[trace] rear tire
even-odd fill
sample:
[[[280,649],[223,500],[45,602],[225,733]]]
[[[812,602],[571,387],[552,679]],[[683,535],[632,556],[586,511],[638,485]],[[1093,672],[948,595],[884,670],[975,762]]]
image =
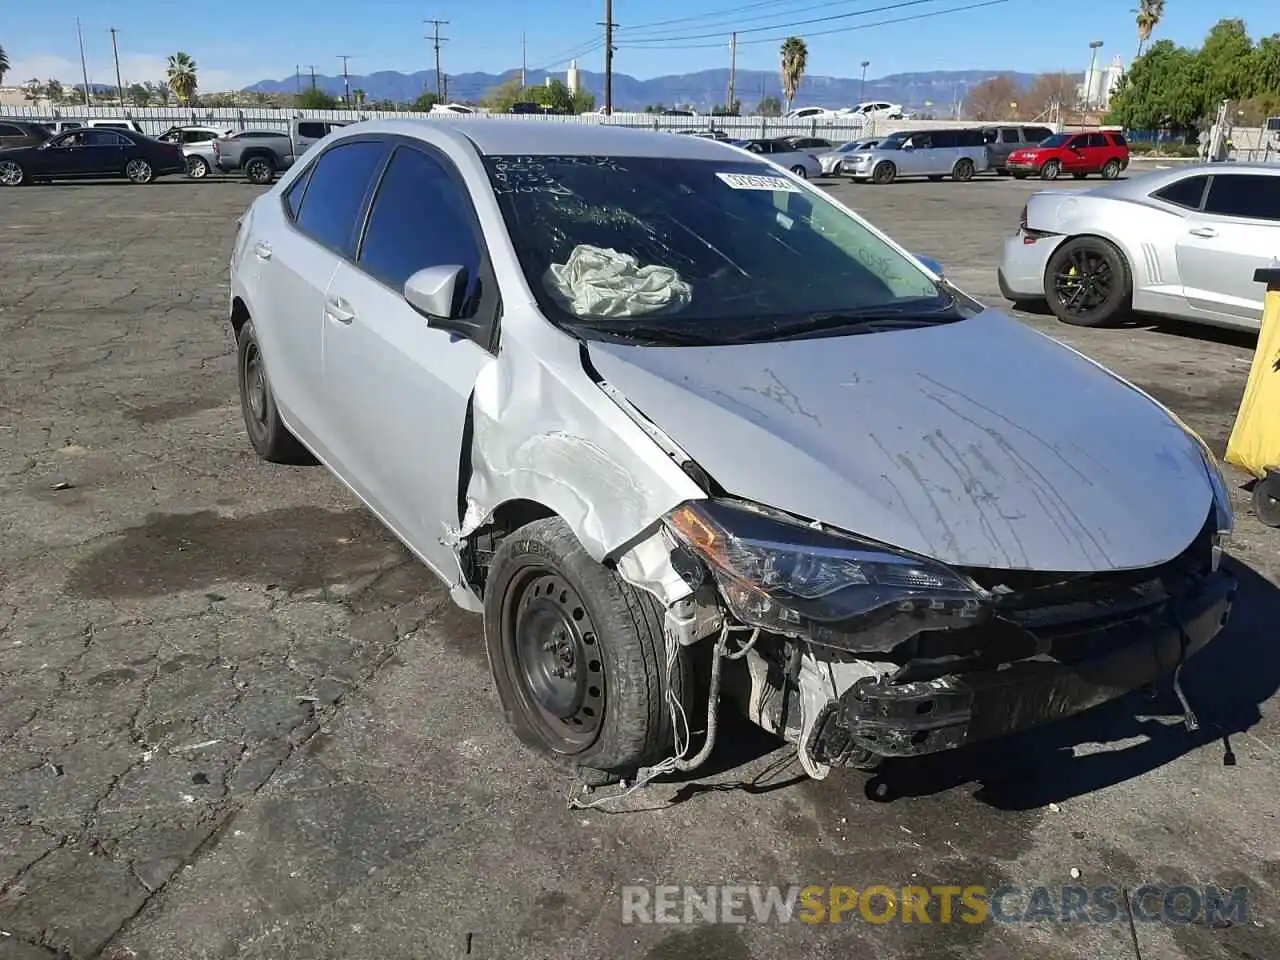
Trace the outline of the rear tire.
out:
[[[1057,179],[1061,172],[1061,165],[1059,161],[1055,160],[1049,160],[1040,168],[1039,175],[1041,180],[1052,181]]]
[[[245,162],[244,171],[246,178],[249,182],[259,185],[265,185],[270,184],[275,174],[275,164],[265,156],[254,156]]]
[[[791,168],[791,172],[802,179],[807,179],[807,173],[805,168],[799,164]]]
[[[192,156],[187,159],[186,170],[187,176],[192,179],[203,179],[208,177],[211,171],[208,163],[202,157],[196,156]]]
[[[11,187],[22,186],[28,182],[25,172],[20,164],[12,160],[0,161],[0,186]]]
[[[1104,180],[1114,180],[1118,178],[1122,169],[1122,165],[1118,160],[1112,159],[1105,164],[1101,171],[1101,175]]]
[[[125,169],[125,175],[130,182],[141,185],[150,184],[155,180],[155,173],[151,164],[146,160],[138,158],[127,162]]]
[[[961,158],[954,166],[951,176],[954,181],[961,182],[966,182],[972,179],[975,173],[975,169],[973,161],[966,158]]]
[[[872,182],[879,185],[885,185],[890,184],[896,179],[896,167],[891,161],[881,161],[874,169],[872,176]]]
[[[1045,293],[1049,308],[1060,321],[1075,326],[1096,328],[1110,326],[1127,316],[1130,308],[1132,289],[1131,271],[1121,251],[1109,242],[1095,237],[1077,237],[1062,244],[1050,257],[1045,274]]]
[[[237,339],[237,377],[243,417],[250,442],[258,456],[269,462],[294,465],[315,463],[314,458],[288,429],[280,418],[268,377],[254,325],[250,319],[241,329]]]
[[[1268,471],[1266,475],[1255,483],[1252,492],[1252,501],[1255,513],[1260,522],[1269,527],[1280,528],[1280,472]]]
[[[552,517],[532,522],[506,537],[493,556],[484,587],[484,627],[486,650],[501,705],[509,725],[524,744],[593,783],[609,783],[663,758],[673,747],[671,717],[665,698],[667,687],[663,613],[654,597],[630,585],[590,556],[562,518]],[[673,693],[683,698],[688,687],[687,656],[680,650],[672,676]]]

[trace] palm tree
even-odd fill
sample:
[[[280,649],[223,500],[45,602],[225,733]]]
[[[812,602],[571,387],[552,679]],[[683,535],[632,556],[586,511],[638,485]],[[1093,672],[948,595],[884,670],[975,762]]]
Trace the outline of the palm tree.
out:
[[[192,101],[196,94],[198,84],[197,77],[197,64],[186,52],[179,52],[168,57],[167,76],[169,86],[180,103],[185,105]]]
[[[800,86],[807,63],[807,47],[802,37],[790,36],[781,45],[781,67],[783,87],[787,102],[787,108],[789,112],[795,96]]]
[[[8,73],[10,69],[10,62],[3,47],[0,47],[0,84],[2,84],[6,73]]]
[[[1138,38],[1137,56],[1141,56],[1145,45],[1163,17],[1165,3],[1164,0],[1140,0],[1139,8],[1130,12],[1135,14]]]

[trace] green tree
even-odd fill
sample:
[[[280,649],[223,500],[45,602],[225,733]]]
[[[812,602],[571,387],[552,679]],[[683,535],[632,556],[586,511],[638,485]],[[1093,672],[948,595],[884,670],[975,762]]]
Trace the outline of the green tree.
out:
[[[507,113],[515,103],[524,101],[528,95],[521,85],[519,77],[515,76],[508,79],[487,91],[480,103],[494,112]]]
[[[1141,56],[1145,45],[1149,40],[1154,30],[1162,20],[1164,13],[1165,0],[1140,0],[1139,7],[1134,11],[1138,37],[1137,56]]]
[[[332,110],[337,109],[337,101],[335,97],[316,87],[309,87],[295,97],[296,106],[300,109],[323,110]]]
[[[57,80],[52,78],[46,81],[45,87],[47,96],[50,101],[55,104],[61,104],[66,98],[65,91],[61,83]]]
[[[166,74],[169,86],[181,105],[187,105],[195,100],[198,87],[197,63],[186,52],[178,52],[168,57]]]
[[[802,38],[792,36],[785,39],[781,47],[781,69],[783,88],[786,98],[788,111],[790,111],[795,97],[800,87],[807,64],[807,46]]]
[[[129,86],[128,91],[129,98],[135,106],[142,108],[149,107],[151,100],[150,90],[143,83],[134,83]]]
[[[770,96],[762,99],[759,103],[756,109],[756,115],[763,117],[779,117],[782,113],[782,104],[779,98]]]
[[[434,93],[423,93],[412,102],[409,109],[416,112],[430,112],[433,106],[441,102],[439,96]]]
[[[0,45],[0,84],[3,84],[4,78],[11,68],[8,56],[4,48]]]
[[[555,112],[564,113],[573,112],[573,96],[564,83],[557,79],[552,79],[549,83],[543,86],[537,86],[523,90],[519,99],[528,99]],[[516,87],[518,91],[519,86],[517,81]]]
[[[353,104],[358,108],[360,108],[364,106],[366,99],[366,92],[362,89],[358,88],[353,90],[351,96]]]
[[[1257,78],[1254,72],[1256,63],[1254,46],[1246,31],[1244,20],[1225,19],[1218,22],[1211,30],[1197,56],[1201,66],[1204,85],[1204,116],[1216,113],[1217,105],[1224,99],[1236,100],[1249,97],[1257,91]]]
[[[668,108],[663,104],[651,104],[645,106],[642,112],[646,114],[655,114],[660,115]]]
[[[594,95],[584,89],[580,88],[572,95],[572,109],[575,114],[589,113],[596,109],[596,100]]]
[[[1195,127],[1205,115],[1207,103],[1204,92],[1204,64],[1198,54],[1163,39],[1153,44],[1144,55],[1133,62],[1111,97],[1110,121],[1135,129],[1157,129],[1169,126],[1187,129]]]

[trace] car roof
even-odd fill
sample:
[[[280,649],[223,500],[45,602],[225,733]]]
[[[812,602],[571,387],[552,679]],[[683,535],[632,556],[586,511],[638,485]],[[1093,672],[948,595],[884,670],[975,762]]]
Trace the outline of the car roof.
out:
[[[706,160],[727,160],[727,146],[709,138],[690,136],[672,136],[667,133],[602,124],[537,120],[484,118],[455,121],[423,118],[374,120],[353,123],[342,128],[342,138],[375,133],[405,136],[430,142],[443,136],[455,142],[468,142],[485,155],[584,156],[597,155]]]
[[[1084,192],[1097,196],[1133,199],[1141,199],[1168,184],[1196,175],[1232,176],[1249,174],[1271,176],[1280,176],[1280,164],[1273,162],[1237,162],[1203,162],[1179,165],[1168,169],[1159,169],[1132,175],[1124,180],[1112,181]]]

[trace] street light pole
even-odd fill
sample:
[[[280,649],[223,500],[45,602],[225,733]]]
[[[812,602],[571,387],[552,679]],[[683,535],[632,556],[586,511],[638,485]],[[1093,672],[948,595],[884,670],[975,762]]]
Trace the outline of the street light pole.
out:
[[[866,71],[870,64],[870,61],[865,60],[861,62],[860,100],[859,106],[860,105],[865,102],[865,89]]]
[[[1103,41],[1099,40],[1095,40],[1090,42],[1089,46],[1091,50],[1091,64],[1086,80],[1086,89],[1085,94],[1086,108],[1086,112],[1090,112],[1094,104],[1094,91],[1097,50],[1103,46]]]
[[[90,107],[91,101],[89,82],[87,70],[81,26],[79,18],[76,18],[76,25],[82,69],[83,87],[84,100],[86,108]]]
[[[117,88],[118,96],[121,108],[123,109],[125,105],[119,62],[117,42],[118,29],[113,27],[109,29],[112,38],[113,54],[115,69],[117,80]]]

